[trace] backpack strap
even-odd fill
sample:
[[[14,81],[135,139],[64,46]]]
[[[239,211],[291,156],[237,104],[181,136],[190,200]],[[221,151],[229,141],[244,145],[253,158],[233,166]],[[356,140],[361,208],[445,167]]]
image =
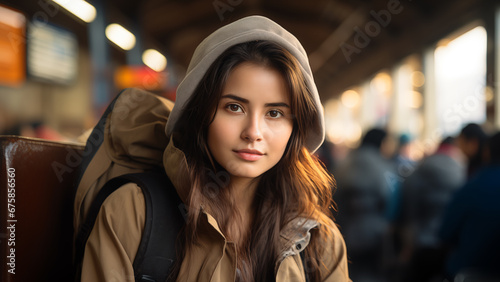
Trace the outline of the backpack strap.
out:
[[[81,269],[85,247],[102,205],[106,198],[120,187],[128,183],[136,183],[141,189],[144,195],[146,211],[145,223],[142,238],[133,264],[135,281],[165,281],[169,275],[176,257],[175,243],[179,232],[184,224],[184,207],[171,182],[165,173],[147,172],[123,175],[112,179],[105,184],[97,195],[90,208],[86,219],[78,233],[76,240],[75,263],[78,268],[76,280],[79,281],[81,277]]]
[[[149,174],[139,174],[129,175],[144,191],[146,202],[146,222],[141,242],[133,264],[136,281],[166,281],[174,263],[176,256],[176,250],[175,248],[177,236],[185,223],[185,212],[184,205],[180,199],[172,183],[165,173],[160,174],[154,173]]]

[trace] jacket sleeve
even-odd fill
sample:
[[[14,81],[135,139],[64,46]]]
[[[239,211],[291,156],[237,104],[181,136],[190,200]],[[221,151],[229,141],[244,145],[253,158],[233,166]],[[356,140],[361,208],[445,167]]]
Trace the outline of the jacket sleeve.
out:
[[[123,186],[108,197],[104,202],[99,213],[93,229],[86,244],[82,268],[81,282],[114,281],[134,281],[133,262],[139,246],[144,226],[145,216],[145,208],[144,197],[141,190],[136,184],[131,183]]]
[[[342,235],[335,224],[332,230],[333,236],[329,240],[326,245],[326,247],[322,256],[322,262],[325,267],[322,267],[321,278],[322,281],[334,282],[338,282],[351,281],[349,277],[347,255],[346,246]]]

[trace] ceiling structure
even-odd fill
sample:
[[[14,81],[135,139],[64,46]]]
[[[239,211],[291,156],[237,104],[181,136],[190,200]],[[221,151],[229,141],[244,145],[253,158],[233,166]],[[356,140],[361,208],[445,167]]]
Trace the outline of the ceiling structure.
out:
[[[494,4],[495,0],[372,0],[238,0],[112,0],[88,0],[88,2],[102,1],[106,8],[106,18],[110,22],[138,23],[144,48],[154,47],[168,56],[169,64],[173,62],[185,70],[196,47],[205,37],[218,28],[242,17],[258,14],[266,16],[277,22],[296,36],[301,42],[309,55],[318,88],[323,100],[339,94],[347,88],[364,80],[382,69],[390,67],[413,52],[419,52],[460,27],[478,18],[482,18],[489,22],[488,11]],[[33,1],[13,1],[5,1],[34,13],[41,7],[34,7]],[[71,28],[84,33],[86,29],[76,23],[66,20]]]
[[[311,64],[320,93],[323,99],[338,95],[348,87],[360,82],[381,69],[389,67],[413,52],[417,52],[470,21],[482,16],[490,1],[470,0],[399,0],[309,0],[190,0],[152,0],[124,2],[116,0],[115,6],[127,15],[140,14],[138,20],[141,24],[144,34],[161,45],[168,56],[186,68],[196,46],[208,35],[219,27],[245,16],[258,14],[266,16],[277,22],[296,36],[303,45],[310,57]],[[354,41],[356,36],[363,37],[359,33],[364,33],[366,42],[360,39]]]

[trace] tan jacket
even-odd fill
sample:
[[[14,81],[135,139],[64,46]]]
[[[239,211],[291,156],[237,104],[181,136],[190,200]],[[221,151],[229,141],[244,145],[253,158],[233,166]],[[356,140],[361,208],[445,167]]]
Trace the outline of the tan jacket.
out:
[[[141,171],[158,162],[162,155],[166,173],[174,184],[181,199],[185,199],[188,192],[179,189],[179,171],[185,163],[184,154],[174,146],[174,142],[170,141],[167,146],[162,144],[166,141],[159,131],[161,124],[135,126],[147,120],[161,123],[166,120],[171,105],[167,100],[132,89],[129,94],[141,97],[141,107],[134,108],[124,116],[112,116],[104,134],[104,144],[92,161],[78,189],[75,205],[75,227],[78,227],[87,210],[94,195],[107,180],[121,173]],[[132,265],[141,239],[145,218],[144,198],[140,189],[134,184],[127,184],[112,194],[105,200],[86,245],[82,273],[82,281],[134,281],[133,269]],[[235,244],[226,240],[215,219],[208,213],[204,212],[199,231],[200,244],[193,247],[191,252],[187,254],[181,265],[178,281],[235,281],[237,256]],[[303,265],[299,254],[309,243],[310,235],[309,230],[318,224],[311,220],[298,219],[289,227],[304,226],[297,232],[291,233],[285,229],[282,233],[284,251],[277,267],[276,281],[305,281]],[[334,238],[323,247],[322,261],[328,270],[322,272],[323,281],[350,281],[348,274],[345,243],[338,229],[333,228]],[[127,99],[117,100],[115,107],[127,105]],[[164,154],[154,154],[162,146],[166,147]],[[141,146],[146,146],[143,157],[138,153]],[[122,157],[132,152],[136,156],[132,159]],[[138,139],[151,141],[141,143]],[[159,143],[154,145],[147,142]],[[159,114],[164,116],[158,119]],[[152,160],[146,161],[150,156]]]

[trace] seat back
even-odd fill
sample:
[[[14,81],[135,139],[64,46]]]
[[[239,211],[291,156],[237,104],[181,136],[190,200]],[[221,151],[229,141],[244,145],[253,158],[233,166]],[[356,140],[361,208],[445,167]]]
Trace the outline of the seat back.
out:
[[[0,281],[73,281],[72,273],[73,229],[72,219],[74,187],[84,145],[79,145],[13,136],[0,136],[1,157],[0,162],[0,214]]]

